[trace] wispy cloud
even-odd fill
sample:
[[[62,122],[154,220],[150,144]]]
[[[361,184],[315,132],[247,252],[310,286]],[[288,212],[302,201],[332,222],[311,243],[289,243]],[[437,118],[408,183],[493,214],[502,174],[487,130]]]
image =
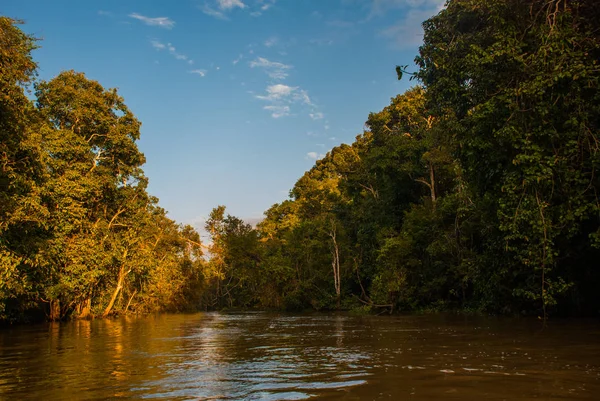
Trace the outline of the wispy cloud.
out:
[[[309,96],[307,91],[298,87],[294,87],[282,84],[268,85],[266,89],[266,94],[259,95],[255,95],[255,98],[272,103],[263,109],[273,111],[272,116],[275,118],[290,115],[291,111],[291,105],[300,105],[309,106],[314,109],[315,107]]]
[[[158,51],[167,50],[175,59],[185,61],[189,64],[193,64],[193,60],[192,60],[186,55],[178,52],[176,48],[170,43],[163,43],[157,40],[151,40],[150,42],[153,48],[154,48]]]
[[[213,8],[207,4],[204,4],[201,9],[201,11],[205,14],[213,17],[219,19],[225,20],[229,20],[229,19],[224,13]]]
[[[152,39],[151,44],[154,48],[158,50],[162,50],[166,48],[166,45],[158,41]]]
[[[201,77],[205,77],[207,73],[207,71],[202,69],[196,69],[194,70],[190,70],[189,73],[194,74],[196,74],[200,76]]]
[[[156,26],[161,27],[166,29],[170,29],[174,27],[175,23],[174,21],[167,17],[159,17],[153,18],[149,17],[136,13],[128,14],[130,18],[136,19],[141,21],[147,25],[152,26]]]
[[[218,5],[221,10],[230,10],[235,8],[239,8],[243,9],[247,7],[247,5],[240,0],[217,0]]]
[[[274,105],[267,105],[269,106],[264,106],[263,109],[272,112],[271,116],[274,118],[278,118],[291,115],[290,114],[290,107],[288,106]]]
[[[324,118],[324,114],[320,112],[309,113],[310,118],[314,120],[319,120]]]
[[[291,87],[287,85],[279,84],[271,85],[266,88],[267,95],[257,95],[256,98],[263,100],[267,100],[272,101],[281,99],[286,98],[296,91],[299,87]]]
[[[292,87],[287,85],[281,84],[277,84],[275,85],[271,85],[266,88],[267,95],[256,95],[257,100],[258,99],[270,101],[286,101],[296,103],[301,103],[312,106],[313,105],[307,91],[299,88],[300,87]]]
[[[223,20],[229,20],[227,14],[237,8],[242,9],[249,8],[242,0],[213,0],[210,2],[205,2],[200,8],[203,13],[212,17]]]
[[[266,11],[274,5],[278,1],[276,0],[259,0],[258,3],[260,5],[260,9],[263,11]]]
[[[274,62],[262,57],[259,57],[249,63],[250,68],[263,68],[266,74],[271,78],[277,80],[282,80],[288,77],[287,71],[294,67],[278,62]]]
[[[274,6],[277,1],[278,0],[257,0],[256,5],[259,8],[249,14],[254,17],[258,17],[262,15],[262,13],[268,10]]]

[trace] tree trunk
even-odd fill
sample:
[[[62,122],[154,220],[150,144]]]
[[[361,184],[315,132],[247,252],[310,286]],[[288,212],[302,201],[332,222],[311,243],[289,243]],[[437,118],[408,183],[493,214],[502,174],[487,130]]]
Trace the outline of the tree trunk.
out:
[[[60,320],[60,301],[58,300],[51,300],[49,306],[50,309],[49,314],[49,320],[52,321],[56,321]]]
[[[432,162],[428,162],[429,178],[429,182],[427,181],[423,178],[415,179],[415,181],[419,182],[427,186],[430,190],[431,197],[432,203],[432,209],[435,210],[436,202],[437,198],[435,184],[435,171],[434,166]]]
[[[435,209],[436,198],[435,181],[435,173],[433,164],[430,161],[429,165],[430,177],[430,186],[432,203],[432,207]]]
[[[125,271],[125,261],[127,256],[128,250],[124,250],[123,259],[122,264],[119,271],[119,275],[117,285],[114,291],[110,301],[103,314],[102,317],[105,317],[109,315],[120,292],[123,286],[123,283],[126,276],[130,271]]]
[[[339,254],[339,249],[336,238],[336,228],[334,223],[332,223],[332,229],[329,234],[331,237],[333,242],[332,263],[334,279],[334,285],[336,293],[336,308],[340,310],[341,296],[341,284]]]
[[[83,319],[90,317],[91,313],[91,302],[92,300],[90,295],[89,297],[82,302],[80,304],[78,308],[78,318]]]

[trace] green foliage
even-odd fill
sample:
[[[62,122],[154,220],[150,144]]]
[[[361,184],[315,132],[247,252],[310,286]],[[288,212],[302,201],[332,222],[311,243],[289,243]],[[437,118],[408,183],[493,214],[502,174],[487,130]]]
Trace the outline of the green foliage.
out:
[[[513,294],[531,306],[538,305],[542,310],[556,305],[581,278],[593,275],[594,242],[585,254],[575,254],[575,249],[592,238],[598,228],[599,214],[597,190],[600,183],[596,171],[600,159],[597,140],[599,108],[598,99],[600,42],[598,35],[598,10],[591,2],[550,0],[527,3],[516,1],[498,2],[472,0],[450,2],[445,10],[425,23],[425,42],[417,59],[421,68],[418,75],[427,86],[430,103],[453,131],[458,148],[456,153],[478,204],[485,207],[486,219],[500,230],[496,233],[503,242],[512,281]]]
[[[190,305],[199,306],[201,300],[194,294],[202,290],[204,278],[201,246],[198,234],[191,228],[176,225],[146,192],[147,181],[141,169],[145,157],[137,148],[140,124],[114,89],[106,90],[97,82],[87,79],[84,74],[68,71],[47,82],[34,82],[36,65],[30,57],[36,40],[26,35],[8,18],[0,17],[0,165],[0,320],[19,320],[46,315],[51,320],[118,313],[184,309]],[[26,97],[25,88],[33,82],[35,87],[35,105]]]
[[[414,75],[404,66],[395,67],[398,79],[407,74],[421,83],[392,99],[389,106],[368,116],[366,129],[352,144],[335,147],[296,182],[287,201],[272,206],[256,228],[227,213],[223,205],[213,210],[205,226],[211,237],[207,261],[203,259],[199,235],[190,227],[177,226],[146,192],[147,181],[141,169],[144,159],[137,146],[140,124],[115,90],[108,90],[81,74],[68,70],[49,82],[35,82],[36,104],[29,101],[23,90],[34,81],[36,66],[30,55],[36,40],[22,33],[11,19],[0,18],[0,186],[0,319],[13,319],[28,311],[43,311],[51,319],[161,310],[181,310],[192,305],[208,308],[348,309],[361,313],[407,310],[427,312],[449,309],[512,314],[596,314],[600,307],[596,294],[600,279],[597,263],[600,253],[600,150],[598,138],[600,119],[600,8],[588,0],[544,0],[534,1],[450,0],[441,12],[424,23],[425,34]]]

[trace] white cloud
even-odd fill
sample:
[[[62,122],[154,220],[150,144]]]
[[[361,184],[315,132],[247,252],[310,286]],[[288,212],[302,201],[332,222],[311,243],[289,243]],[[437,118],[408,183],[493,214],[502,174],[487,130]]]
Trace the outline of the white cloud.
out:
[[[289,65],[278,62],[274,62],[262,57],[258,57],[249,63],[250,68],[263,68],[266,74],[271,78],[277,80],[282,80],[288,77],[287,71],[293,67]]]
[[[190,70],[189,73],[194,74],[196,74],[200,76],[201,77],[205,77],[207,72],[206,70],[200,69],[196,69],[194,70]]]
[[[308,159],[317,160],[321,159],[326,156],[317,152],[308,152],[306,155]]]
[[[296,95],[296,100],[298,100],[305,104],[310,106],[314,106],[306,90],[300,90]]]
[[[272,103],[270,105],[263,108],[265,109],[274,111],[273,117],[278,118],[278,117],[290,115],[290,105],[306,105],[315,108],[315,106],[311,101],[307,91],[298,87],[294,87],[282,84],[268,85],[266,89],[266,94],[260,95],[255,95],[255,98]],[[276,111],[277,117],[274,116]]]
[[[243,9],[247,7],[246,3],[245,5],[241,0],[217,0],[218,6],[221,10],[230,10],[235,8],[239,8]]]
[[[251,17],[258,17],[274,6],[277,0],[253,0],[250,2],[247,0],[204,0],[203,5],[198,7],[206,14],[213,17],[224,20],[229,20],[228,15],[238,9],[247,11]]]
[[[282,68],[286,69],[291,68],[291,67],[282,63],[276,62],[272,62],[265,58],[259,57],[258,58],[254,60],[249,63],[250,67],[254,68],[255,67],[276,68]]]
[[[266,11],[273,7],[277,0],[258,0],[257,2],[257,6],[259,6],[261,11]],[[257,12],[260,16],[261,13],[257,11],[256,14]]]
[[[263,109],[267,110],[272,112],[271,116],[274,118],[278,118],[291,115],[290,114],[290,107],[288,106],[271,105],[267,106],[264,106]]]
[[[237,8],[244,9],[249,7],[241,0],[213,0],[210,5],[207,1],[200,9],[203,13],[218,19],[225,20],[229,20],[226,14]]]
[[[299,88],[300,87],[292,87],[287,85],[281,84],[274,84],[276,85],[271,85],[266,88],[267,95],[256,95],[256,98],[263,100],[274,101],[286,101],[292,103],[301,103],[306,105],[313,106],[307,91]]]
[[[166,45],[158,41],[152,39],[151,44],[154,48],[158,50],[162,50],[166,48]]]
[[[158,26],[163,28],[170,29],[174,27],[175,23],[174,21],[167,17],[159,17],[153,18],[149,17],[136,13],[132,13],[128,16],[141,21],[147,25],[154,26]]]
[[[150,42],[153,48],[154,48],[158,51],[167,50],[175,59],[185,61],[189,64],[193,64],[193,60],[189,59],[187,55],[179,53],[174,46],[170,43],[165,44],[157,40],[151,40]]]
[[[310,118],[314,120],[319,120],[324,118],[324,117],[323,113],[319,112],[309,113]]]
[[[279,100],[285,97],[289,96],[299,88],[297,87],[291,87],[286,85],[280,84],[271,85],[266,88],[267,96],[261,95],[257,95],[256,98],[263,100]]]

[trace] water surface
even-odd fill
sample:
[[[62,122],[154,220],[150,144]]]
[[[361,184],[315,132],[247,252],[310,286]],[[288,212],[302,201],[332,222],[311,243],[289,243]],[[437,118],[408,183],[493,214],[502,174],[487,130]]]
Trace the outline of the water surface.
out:
[[[13,327],[0,330],[0,400],[68,400],[137,399],[180,400],[293,400],[310,399],[379,400],[600,400],[600,324],[596,321],[550,321],[546,329],[536,320],[493,318],[470,318],[451,316],[409,316],[285,315],[262,313],[227,314],[203,313],[191,315],[165,315]]]

